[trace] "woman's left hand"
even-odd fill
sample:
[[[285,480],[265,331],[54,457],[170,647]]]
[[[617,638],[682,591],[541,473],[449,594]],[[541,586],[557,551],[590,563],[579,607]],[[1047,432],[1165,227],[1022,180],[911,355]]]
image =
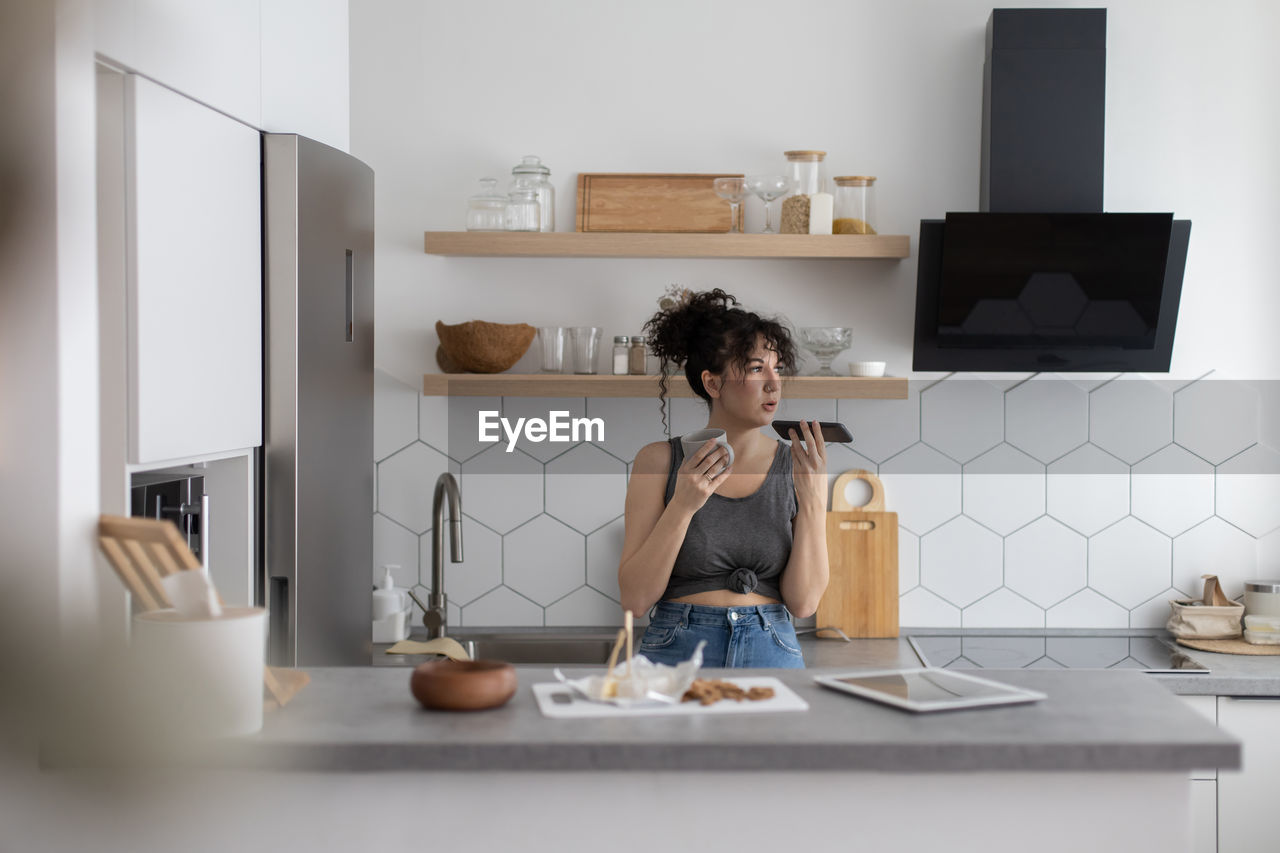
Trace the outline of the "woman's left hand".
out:
[[[802,506],[808,503],[821,511],[826,512],[828,482],[827,475],[825,443],[821,435],[818,421],[807,422],[800,420],[800,436],[794,428],[789,430],[793,463],[793,479],[798,499]]]

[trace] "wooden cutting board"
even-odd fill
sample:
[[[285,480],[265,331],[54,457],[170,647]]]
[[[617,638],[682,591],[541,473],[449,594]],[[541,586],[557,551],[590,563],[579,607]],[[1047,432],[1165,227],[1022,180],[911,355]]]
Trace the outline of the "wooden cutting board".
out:
[[[878,478],[866,471],[856,470],[842,473],[833,484],[832,510],[827,515],[827,543],[830,568],[830,581],[818,607],[816,624],[819,628],[837,627],[850,637],[869,638],[897,637],[899,632],[899,607],[898,526],[897,513],[884,511],[884,489]],[[845,495],[845,486],[854,479],[864,479],[871,485],[872,495],[868,503],[860,508],[851,507]]]
[[[730,227],[730,205],[714,193],[713,180],[719,177],[741,177],[741,174],[639,173],[580,173],[578,177],[576,231],[583,232],[718,233],[728,232]],[[738,212],[740,229],[743,209],[740,205]]]

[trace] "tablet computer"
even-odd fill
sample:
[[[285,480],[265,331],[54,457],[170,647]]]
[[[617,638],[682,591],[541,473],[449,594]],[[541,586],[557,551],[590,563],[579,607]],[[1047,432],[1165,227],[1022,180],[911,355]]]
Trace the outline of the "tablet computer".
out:
[[[905,669],[855,672],[844,674],[815,676],[815,682],[829,688],[915,712],[928,712],[1033,702],[1047,698],[1046,694],[955,671],[938,668]]]

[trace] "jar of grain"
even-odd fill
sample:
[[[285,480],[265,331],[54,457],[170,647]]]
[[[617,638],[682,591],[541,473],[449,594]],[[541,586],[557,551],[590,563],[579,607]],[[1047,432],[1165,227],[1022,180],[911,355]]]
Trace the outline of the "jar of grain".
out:
[[[874,225],[874,185],[876,178],[872,176],[840,176],[834,178],[835,189],[833,230],[833,234],[877,234]]]
[[[825,190],[825,151],[809,150],[794,150],[783,152],[788,162],[788,174],[792,182],[791,194],[782,201],[781,234],[809,234],[809,219],[810,197]]]

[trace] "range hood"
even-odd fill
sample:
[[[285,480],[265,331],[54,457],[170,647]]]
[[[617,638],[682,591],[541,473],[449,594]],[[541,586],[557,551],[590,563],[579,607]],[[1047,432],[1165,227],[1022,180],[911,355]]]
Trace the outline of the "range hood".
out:
[[[979,212],[952,212],[943,220],[922,220],[913,369],[984,371],[1168,371],[1191,223],[1167,213],[1103,213],[1106,39],[1106,9],[996,9],[986,27]]]

